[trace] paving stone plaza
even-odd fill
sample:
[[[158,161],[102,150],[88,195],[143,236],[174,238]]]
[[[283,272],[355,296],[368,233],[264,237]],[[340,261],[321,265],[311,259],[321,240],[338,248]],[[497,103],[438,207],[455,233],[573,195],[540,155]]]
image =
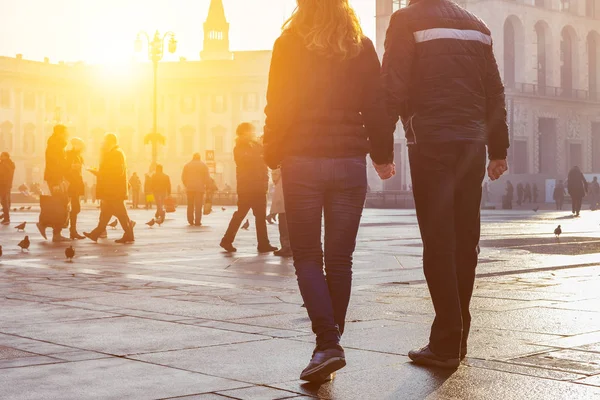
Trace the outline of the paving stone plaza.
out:
[[[153,217],[151,212],[142,210],[131,212],[137,224],[135,245],[121,246],[113,243],[123,232],[109,229],[109,240],[75,242],[76,256],[72,264],[64,259],[65,246],[43,242],[35,228],[36,210],[14,213],[13,225],[26,220],[32,244],[29,252],[21,252],[17,245],[24,235],[11,227],[1,227],[0,240],[4,254],[0,261],[0,398],[9,400],[156,399],[216,400],[235,399],[541,399],[600,399],[600,212],[586,212],[577,220],[564,213],[523,211],[484,211],[480,263],[473,302],[473,327],[467,360],[455,373],[413,366],[406,355],[410,349],[426,344],[433,311],[421,267],[421,245],[414,210],[365,210],[355,260],[353,295],[343,340],[348,364],[332,382],[319,386],[301,383],[298,376],[309,360],[314,346],[309,322],[298,291],[291,261],[256,253],[253,227],[240,233],[237,243],[239,252],[231,257],[217,247],[233,209],[219,210],[205,219],[203,228],[187,227],[182,207],[160,227],[148,228],[142,223]],[[98,211],[89,207],[82,213],[80,226],[87,229],[95,226]],[[557,242],[552,231],[561,223],[564,235]],[[268,233],[277,244],[277,225],[271,225]]]

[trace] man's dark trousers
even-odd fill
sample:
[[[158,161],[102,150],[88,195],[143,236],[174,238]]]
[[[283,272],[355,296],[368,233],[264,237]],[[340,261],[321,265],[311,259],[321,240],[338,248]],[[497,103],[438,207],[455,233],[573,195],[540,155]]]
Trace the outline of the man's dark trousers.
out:
[[[266,193],[238,193],[238,209],[233,215],[227,230],[223,239],[224,242],[229,244],[233,243],[240,227],[251,208],[255,218],[256,232],[258,244],[259,247],[266,246],[270,244],[267,232],[266,219],[267,198]]]
[[[187,217],[189,225],[200,225],[202,220],[204,200],[204,192],[188,191],[187,194]]]
[[[457,358],[466,347],[471,321],[469,306],[473,290],[478,256],[477,248],[480,236],[480,205],[486,165],[486,148],[484,144],[459,142],[448,143],[421,143],[409,146],[409,153],[412,181],[417,215],[424,248],[424,271],[436,314],[431,330],[429,346],[436,355]]]

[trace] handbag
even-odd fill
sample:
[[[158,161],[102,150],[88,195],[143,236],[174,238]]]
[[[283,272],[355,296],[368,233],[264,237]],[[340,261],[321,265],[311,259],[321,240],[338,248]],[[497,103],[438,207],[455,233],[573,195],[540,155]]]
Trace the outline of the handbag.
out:
[[[206,199],[204,204],[203,207],[203,215],[208,215],[212,213],[212,209],[213,195],[212,193],[207,193]]]
[[[63,227],[68,218],[68,197],[61,195],[50,196],[46,195],[40,195],[40,206],[41,210],[39,218],[39,222],[42,226],[57,227]]]
[[[170,196],[168,197],[166,197],[164,203],[165,211],[168,213],[172,213],[176,211],[176,202],[174,198]]]

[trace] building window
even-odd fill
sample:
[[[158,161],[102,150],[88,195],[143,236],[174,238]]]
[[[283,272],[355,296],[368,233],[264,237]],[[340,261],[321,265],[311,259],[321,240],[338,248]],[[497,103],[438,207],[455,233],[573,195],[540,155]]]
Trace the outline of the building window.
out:
[[[53,110],[56,108],[57,104],[56,96],[49,94],[46,95],[45,104],[45,110]]]
[[[0,89],[0,107],[3,108],[10,108],[11,106],[11,93],[9,89]]]
[[[31,92],[27,92],[24,94],[23,105],[24,109],[30,111],[35,110],[36,106],[36,102],[35,93]]]
[[[213,149],[215,152],[215,154],[221,154],[225,153],[225,143],[226,129],[221,126],[217,126],[212,129],[212,135],[214,144]]]
[[[0,125],[0,147],[1,151],[8,151],[8,152],[12,151],[12,146],[13,136],[12,132],[13,126],[11,122],[7,121]]]
[[[258,111],[259,107],[259,97],[257,93],[246,93],[243,97],[243,110],[249,112],[254,112]]]
[[[571,10],[571,0],[560,0],[560,10],[566,12],[572,11]]]
[[[514,166],[513,170],[515,174],[524,174],[528,173],[528,148],[526,140],[514,140],[513,147],[514,145],[513,156],[514,157],[513,162]]]
[[[106,102],[104,98],[100,97],[94,97],[91,101],[90,108],[92,113],[97,115],[101,115],[105,113],[106,111]]]
[[[23,153],[27,155],[31,155],[35,153],[35,126],[32,124],[28,124],[24,127],[23,144]]]
[[[222,113],[226,112],[227,108],[227,104],[226,97],[223,95],[213,95],[212,100],[212,111],[215,113]]]
[[[180,108],[182,113],[186,114],[190,114],[194,112],[195,112],[196,106],[196,100],[194,96],[182,96],[181,101]]]
[[[183,152],[185,155],[190,154],[194,151],[194,137],[195,129],[190,126],[185,126],[179,131],[181,132]]]
[[[591,32],[588,36],[588,70],[588,81],[589,99],[596,100],[600,99],[600,89],[599,87],[600,69],[599,57],[600,53],[600,35],[596,32]]]
[[[576,51],[575,47],[577,40],[575,32],[573,28],[569,26],[564,28],[562,31],[561,50],[561,81],[562,95],[566,97],[573,97],[573,92],[575,77],[575,73]]]
[[[538,153],[539,173],[552,175],[556,174],[557,170],[556,156],[557,152],[557,120],[553,118],[539,118],[538,123]]]
[[[592,172],[596,173],[600,173],[600,122],[592,122]]]
[[[408,4],[408,0],[393,0],[393,10],[394,12],[398,10],[407,6]]]

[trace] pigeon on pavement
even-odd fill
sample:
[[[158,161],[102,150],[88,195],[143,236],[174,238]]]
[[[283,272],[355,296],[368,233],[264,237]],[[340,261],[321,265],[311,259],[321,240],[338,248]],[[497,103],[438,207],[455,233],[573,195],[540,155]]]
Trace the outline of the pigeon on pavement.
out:
[[[72,262],[75,255],[75,251],[73,247],[74,246],[69,246],[65,251],[65,255],[66,257],[69,262]]]
[[[15,230],[16,228],[18,232],[23,231],[24,231],[26,226],[26,222],[24,222],[20,224],[16,226],[15,225]]]
[[[111,227],[111,228],[116,229],[116,228],[118,224],[118,220],[116,219],[107,225]]]
[[[532,210],[535,212],[538,212],[540,207],[538,206]]]
[[[245,230],[248,230],[250,226],[249,220],[246,220],[246,221],[241,228]]]
[[[556,236],[556,238],[559,238],[562,233],[562,229],[560,224],[554,231],[554,233]]]
[[[153,227],[156,223],[156,220],[154,219],[151,220],[145,224],[148,225],[149,227]]]
[[[25,236],[24,238],[18,245],[21,249],[22,251],[27,250],[29,250],[30,244],[29,236]]]

